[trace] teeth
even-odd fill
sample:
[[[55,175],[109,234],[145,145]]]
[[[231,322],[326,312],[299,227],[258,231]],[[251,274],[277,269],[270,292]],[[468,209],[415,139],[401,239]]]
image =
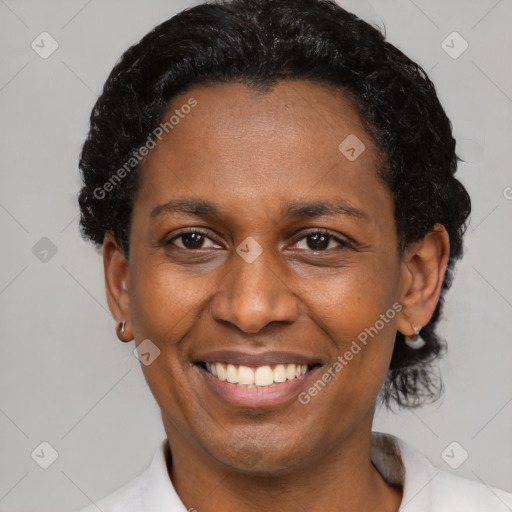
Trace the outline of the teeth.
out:
[[[278,383],[286,381],[286,369],[284,365],[280,364],[275,367],[274,372],[274,382]]]
[[[226,374],[227,376],[226,380],[231,383],[238,383],[238,372],[234,365],[230,364],[227,365],[227,370]]]
[[[238,378],[237,382],[240,384],[249,385],[255,384],[255,374],[251,368],[244,366],[240,366],[238,370]],[[258,381],[256,384],[260,385]]]
[[[275,383],[280,383],[297,378],[306,374],[308,367],[307,365],[285,364],[279,364],[274,367],[268,365],[255,368],[256,369],[241,365],[239,366],[231,364],[215,363],[206,363],[206,369],[220,380],[246,387],[262,387],[269,386]]]
[[[217,376],[221,381],[225,381],[227,377],[225,368],[223,367],[225,366],[220,363],[215,363],[216,370],[217,374]]]
[[[274,378],[273,372],[270,366],[265,366],[261,367],[258,367],[254,373],[254,383],[258,386],[267,386],[273,384]]]

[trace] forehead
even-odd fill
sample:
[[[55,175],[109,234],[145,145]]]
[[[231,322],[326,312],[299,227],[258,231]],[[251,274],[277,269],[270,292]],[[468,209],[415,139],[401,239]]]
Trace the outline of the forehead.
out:
[[[174,197],[209,197],[226,206],[241,207],[247,211],[253,208],[273,208],[284,201],[325,196],[341,196],[354,206],[368,201],[370,194],[376,203],[390,200],[389,192],[377,176],[378,153],[371,139],[364,129],[359,115],[348,99],[334,88],[308,81],[286,81],[279,83],[268,92],[253,90],[242,84],[218,84],[211,86],[196,86],[174,98],[163,119],[168,120],[174,116],[172,128],[149,154],[142,169],[140,197],[155,205],[164,203]],[[183,108],[194,103],[194,108]]]
[[[357,135],[367,142],[368,153],[375,153],[375,149],[364,129],[359,115],[348,98],[332,86],[301,80],[294,81],[288,80],[278,83],[267,92],[251,89],[242,84],[215,84],[208,86],[197,86],[173,99],[165,118],[180,111],[192,97],[197,101],[197,105],[172,131],[177,146],[186,141],[186,147],[180,147],[181,155],[187,149],[196,151],[208,144],[208,149],[217,148],[220,156],[225,148],[233,148],[237,145],[248,156],[264,157],[271,152],[275,157],[284,153],[305,155],[309,153],[320,159],[321,155],[339,157],[338,146],[347,135]],[[190,138],[192,130],[194,137]],[[257,148],[257,152],[250,149]]]

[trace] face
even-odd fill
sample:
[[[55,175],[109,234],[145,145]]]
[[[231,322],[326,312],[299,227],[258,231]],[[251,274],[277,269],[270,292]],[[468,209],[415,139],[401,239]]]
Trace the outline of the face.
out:
[[[262,94],[236,83],[194,88],[174,99],[166,119],[177,109],[182,113],[174,128],[152,149],[141,171],[141,184],[134,202],[123,302],[130,328],[137,345],[148,338],[161,352],[151,364],[141,366],[161,411],[170,445],[181,443],[230,467],[251,471],[284,470],[334,454],[341,441],[370,431],[375,400],[389,367],[399,317],[396,306],[403,294],[403,267],[397,251],[393,198],[376,174],[378,162],[376,150],[353,107],[339,92],[312,82],[282,82],[269,92]],[[197,103],[185,116],[183,107],[193,98]]]

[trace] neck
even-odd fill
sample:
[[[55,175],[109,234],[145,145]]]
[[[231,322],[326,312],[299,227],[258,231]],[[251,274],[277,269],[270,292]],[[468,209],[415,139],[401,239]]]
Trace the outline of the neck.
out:
[[[401,489],[387,483],[373,465],[370,459],[371,420],[365,429],[360,426],[336,446],[331,447],[314,457],[309,457],[291,467],[274,471],[242,471],[219,462],[201,447],[184,438],[174,429],[166,425],[166,430],[172,455],[172,462],[168,461],[169,474],[178,495],[187,508],[203,512],[233,512],[242,510],[249,512],[257,511],[280,512],[284,509],[293,510],[315,510],[343,512],[366,510],[378,512],[397,512],[403,495]]]

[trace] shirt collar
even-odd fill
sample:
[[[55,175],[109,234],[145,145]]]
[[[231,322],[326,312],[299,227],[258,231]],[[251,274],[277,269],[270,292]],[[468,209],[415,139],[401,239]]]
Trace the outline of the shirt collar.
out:
[[[158,512],[162,511],[177,512],[187,512],[187,509],[182,502],[174,488],[168,472],[166,459],[168,454],[170,454],[168,440],[164,439],[160,444],[153,457],[151,464],[142,475],[142,481],[141,504],[140,509],[146,512]]]
[[[399,511],[427,512],[431,510],[431,494],[427,492],[421,493],[435,477],[439,474],[439,470],[434,467],[426,457],[398,438],[389,434],[372,432],[371,441],[370,458],[381,475],[389,484],[402,486],[403,494]]]

